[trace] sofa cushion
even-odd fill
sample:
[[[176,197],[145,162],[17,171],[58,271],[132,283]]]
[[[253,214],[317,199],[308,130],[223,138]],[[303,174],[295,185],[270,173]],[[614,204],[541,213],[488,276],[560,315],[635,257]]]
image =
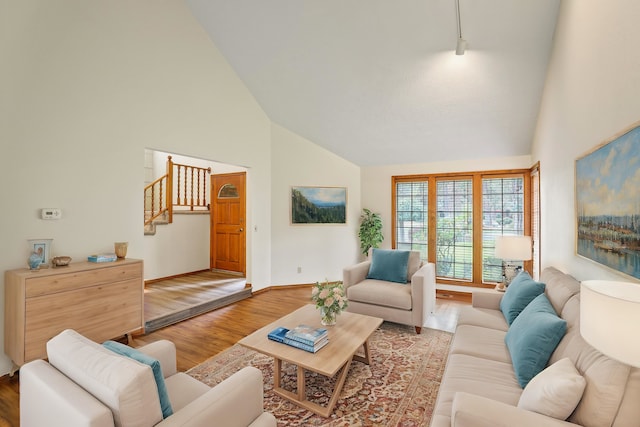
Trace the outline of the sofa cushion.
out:
[[[170,396],[174,411],[178,411],[209,391],[210,387],[185,373],[179,372],[166,379],[166,384],[169,396]]]
[[[125,356],[151,367],[153,373],[157,388],[161,407],[164,419],[173,414],[173,412],[169,398],[160,362],[156,359],[124,344],[114,341],[105,341],[103,346],[112,351],[123,356]]]
[[[457,325],[470,325],[497,330],[505,332],[507,331],[509,326],[506,321],[506,320],[501,311],[492,309],[481,308],[469,306],[465,306],[460,309]]]
[[[393,250],[373,249],[372,260],[370,268],[368,273],[367,278],[401,283],[407,283],[409,256],[410,252],[401,250]]]
[[[576,369],[569,358],[564,358],[543,370],[530,381],[525,388],[519,400],[518,407],[562,420],[568,418],[574,410],[582,397],[586,384],[585,380]]]
[[[509,286],[500,302],[500,308],[508,324],[511,325],[524,308],[535,298],[544,292],[545,284],[534,281],[525,270],[516,276]]]
[[[410,286],[388,281],[367,279],[357,284],[350,286],[347,290],[347,296],[348,300],[352,301],[383,306],[406,310],[412,310],[411,290]]]
[[[65,330],[47,343],[47,353],[50,364],[94,396],[112,411],[116,426],[149,427],[154,426],[163,419],[156,385],[151,368],[134,360],[118,355],[72,330]]]
[[[408,264],[407,278],[406,282],[410,282],[412,277],[420,268],[422,264],[419,251],[410,251],[409,255]]]
[[[491,360],[507,363],[511,363],[510,355],[505,343],[505,338],[506,332],[494,329],[470,325],[459,325],[457,328],[451,344],[450,354],[465,354]]]
[[[561,314],[565,304],[572,297],[580,292],[580,282],[571,276],[562,272],[554,267],[549,267],[544,269],[540,277],[540,281],[546,284],[545,292],[549,300],[557,313]]]
[[[463,354],[450,354],[438,393],[437,402],[434,411],[434,415],[451,416],[452,403],[456,392],[466,392],[479,395],[515,406],[517,405],[522,390],[515,377],[510,364]]]
[[[537,297],[523,310],[510,327],[505,337],[505,341],[510,353],[515,373],[519,383],[524,389],[531,379],[544,369],[551,355],[566,332],[566,321],[558,317],[544,293]]]

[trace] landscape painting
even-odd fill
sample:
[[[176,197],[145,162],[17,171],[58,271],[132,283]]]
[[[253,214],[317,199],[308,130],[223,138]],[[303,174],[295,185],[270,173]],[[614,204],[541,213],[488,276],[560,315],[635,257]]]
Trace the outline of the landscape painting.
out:
[[[291,194],[291,220],[292,224],[346,224],[346,213],[347,191],[345,187],[292,187]]]
[[[577,241],[576,250],[579,255],[640,280],[640,123],[635,126],[584,156],[577,159],[575,167],[576,181]]]

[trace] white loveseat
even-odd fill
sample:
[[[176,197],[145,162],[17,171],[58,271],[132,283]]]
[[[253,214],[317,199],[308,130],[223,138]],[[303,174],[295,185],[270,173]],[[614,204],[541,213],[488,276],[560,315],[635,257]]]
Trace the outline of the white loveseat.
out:
[[[580,283],[571,276],[551,267],[543,271],[540,281],[545,284],[544,294],[556,315],[566,321],[566,331],[540,374],[531,380],[538,388],[538,392],[523,397],[529,385],[523,390],[516,376],[510,351],[505,342],[509,327],[500,308],[503,293],[493,292],[474,293],[472,306],[462,308],[431,421],[431,427],[534,427],[557,426],[613,427],[640,427],[640,370],[618,362],[604,355],[585,342],[580,333]],[[571,381],[555,382],[562,377],[555,369],[552,375],[545,375],[545,371],[552,372],[552,367],[568,364],[573,371],[573,378],[584,379],[581,393],[570,396]],[[577,405],[567,407],[567,417],[555,417],[543,414],[559,403],[566,404],[570,399]],[[535,411],[529,407],[533,401],[538,406]],[[536,344],[543,344],[539,339]]]
[[[20,422],[22,427],[117,427],[180,426],[203,427],[217,426],[232,427],[238,426],[275,427],[276,421],[272,414],[263,411],[263,381],[261,371],[252,367],[244,368],[212,389],[184,373],[177,372],[175,345],[169,341],[161,340],[136,349],[160,362],[161,373],[173,413],[164,418],[160,402],[160,393],[151,367],[130,358],[117,354],[71,330],[67,330],[48,341],[47,350],[49,361],[36,360],[23,365],[20,370]]]

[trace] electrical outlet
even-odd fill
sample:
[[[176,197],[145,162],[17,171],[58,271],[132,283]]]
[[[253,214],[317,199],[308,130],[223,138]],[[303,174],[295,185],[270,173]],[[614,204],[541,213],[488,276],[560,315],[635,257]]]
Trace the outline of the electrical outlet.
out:
[[[297,273],[301,273],[302,272],[302,268],[300,267],[301,266],[297,267]]]

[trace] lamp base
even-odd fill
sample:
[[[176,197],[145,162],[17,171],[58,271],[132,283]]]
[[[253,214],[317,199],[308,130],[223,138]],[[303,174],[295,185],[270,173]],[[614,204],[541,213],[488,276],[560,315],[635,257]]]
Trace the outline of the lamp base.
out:
[[[522,266],[508,263],[503,261],[502,266],[503,282],[506,289],[512,281],[522,270]]]

